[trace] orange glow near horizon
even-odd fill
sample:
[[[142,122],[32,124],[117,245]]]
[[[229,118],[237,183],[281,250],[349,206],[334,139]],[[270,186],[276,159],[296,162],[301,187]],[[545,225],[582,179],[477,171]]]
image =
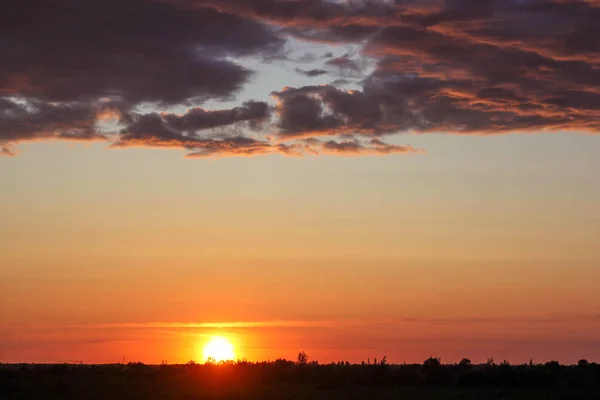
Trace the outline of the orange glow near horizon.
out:
[[[556,361],[575,364],[579,359],[600,360],[599,230],[600,174],[589,173],[600,168],[600,141],[577,135],[581,151],[565,154],[564,149],[571,145],[566,134],[544,136],[550,147],[542,149],[539,137],[493,137],[493,147],[468,138],[453,138],[453,142],[417,134],[413,146],[425,147],[439,139],[441,144],[430,156],[399,161],[323,159],[307,161],[274,158],[212,162],[191,168],[176,155],[152,150],[113,153],[95,145],[84,153],[68,149],[64,143],[28,144],[26,155],[1,162],[2,190],[0,213],[0,363],[97,363],[142,362],[146,364],[204,362],[204,346],[219,335],[233,344],[234,358],[251,362],[281,359],[294,360],[304,350],[311,361],[359,363],[386,355],[390,363],[421,363],[431,355],[449,363],[468,357],[476,364],[491,358],[517,363]],[[519,165],[515,160],[516,148],[524,156]]]

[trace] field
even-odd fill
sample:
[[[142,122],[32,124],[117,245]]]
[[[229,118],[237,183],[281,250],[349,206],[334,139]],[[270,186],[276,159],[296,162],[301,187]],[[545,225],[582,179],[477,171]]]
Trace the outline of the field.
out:
[[[600,365],[581,361],[577,366],[564,366],[553,363],[512,366],[507,363],[499,364],[472,365],[465,361],[459,364],[443,365],[433,358],[419,365],[389,365],[385,363],[352,365],[348,363],[321,365],[314,363],[301,363],[282,360],[257,363],[242,362],[217,364],[155,365],[132,364],[102,365],[29,365],[0,364],[0,399],[72,399],[83,400],[186,399],[431,399],[600,399]]]

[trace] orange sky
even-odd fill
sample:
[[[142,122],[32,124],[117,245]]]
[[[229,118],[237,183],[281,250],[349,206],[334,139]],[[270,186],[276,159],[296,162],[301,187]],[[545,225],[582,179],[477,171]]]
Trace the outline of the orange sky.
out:
[[[216,334],[230,338],[240,359],[294,359],[301,349],[320,362],[388,357],[391,362],[420,362],[433,355],[449,363],[468,356],[476,363],[491,357],[512,362],[600,360],[600,49],[594,36],[600,25],[600,1],[406,1],[280,0],[247,1],[61,0],[40,8],[36,2],[14,0],[0,20],[0,362],[174,362],[201,361],[203,344]]]
[[[19,193],[30,201],[11,204],[10,213],[3,215],[2,256],[0,354],[2,362],[114,362],[122,360],[152,362],[201,360],[201,346],[215,333],[231,339],[238,357],[253,360],[292,358],[301,350],[322,362],[337,360],[359,361],[386,356],[393,362],[418,362],[432,354],[450,362],[467,356],[478,362],[490,357],[515,361],[559,359],[563,362],[597,358],[600,315],[598,252],[591,244],[596,237],[583,218],[553,214],[526,202],[504,204],[504,213],[493,216],[481,212],[488,207],[477,203],[468,211],[452,194],[441,208],[427,207],[427,201],[414,204],[409,214],[391,206],[391,199],[361,197],[357,188],[355,201],[339,209],[337,202],[317,204],[314,194],[303,200],[289,200],[279,205],[252,203],[236,209],[217,208],[208,213],[192,206],[194,194],[181,192],[164,195],[180,207],[150,210],[164,199],[140,200],[138,207],[120,207],[111,202],[112,194],[100,198],[77,185],[70,190],[76,199],[60,197],[62,204],[35,203],[24,186]],[[529,218],[521,221],[525,208],[530,209]],[[314,212],[306,215],[311,200]],[[358,220],[344,217],[356,213]]]

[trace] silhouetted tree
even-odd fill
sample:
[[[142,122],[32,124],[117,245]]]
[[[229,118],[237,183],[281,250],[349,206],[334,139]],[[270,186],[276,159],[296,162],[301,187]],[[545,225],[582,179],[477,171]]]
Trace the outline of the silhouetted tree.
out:
[[[463,358],[458,364],[460,367],[467,368],[472,366],[472,364],[471,360],[467,358]]]
[[[577,364],[579,368],[580,367],[586,367],[590,364],[589,363],[586,359],[582,359],[580,360],[579,360]]]
[[[304,365],[308,364],[308,356],[306,352],[302,351],[298,353],[297,360],[297,364],[300,365]]]
[[[436,369],[441,367],[441,359],[437,358],[430,357],[426,360],[425,360],[423,364],[424,368],[431,369]]]
[[[444,384],[451,380],[451,375],[442,367],[441,360],[438,358],[429,357],[428,359],[424,361],[422,368],[426,378],[426,382],[429,384],[436,385]]]

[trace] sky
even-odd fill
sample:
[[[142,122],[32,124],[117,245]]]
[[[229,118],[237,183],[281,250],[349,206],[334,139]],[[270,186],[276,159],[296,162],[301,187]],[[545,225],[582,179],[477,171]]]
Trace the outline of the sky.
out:
[[[491,357],[516,363],[555,360],[571,364],[582,358],[600,361],[600,139],[600,2],[593,0],[347,0],[93,0],[11,1],[0,22],[0,362],[201,362],[204,344],[218,334],[233,343],[236,358],[254,360],[292,359],[305,350],[310,360],[359,362],[387,356],[390,362],[421,362],[431,355],[453,363],[466,356],[479,363]]]

